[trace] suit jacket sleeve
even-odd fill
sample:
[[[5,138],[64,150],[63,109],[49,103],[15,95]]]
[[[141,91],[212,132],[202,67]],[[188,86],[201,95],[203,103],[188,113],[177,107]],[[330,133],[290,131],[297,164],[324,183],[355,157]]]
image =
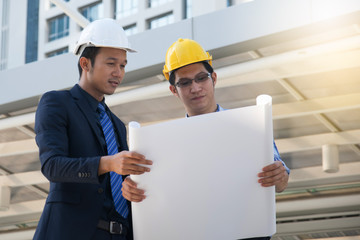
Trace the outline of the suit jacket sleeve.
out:
[[[101,148],[98,143],[93,131],[87,122],[86,118],[73,101],[68,91],[57,92],[53,91],[45,94],[41,99],[38,105],[35,122],[36,141],[39,148],[39,153],[42,173],[52,182],[58,182],[99,183],[98,172],[98,167],[101,155]]]

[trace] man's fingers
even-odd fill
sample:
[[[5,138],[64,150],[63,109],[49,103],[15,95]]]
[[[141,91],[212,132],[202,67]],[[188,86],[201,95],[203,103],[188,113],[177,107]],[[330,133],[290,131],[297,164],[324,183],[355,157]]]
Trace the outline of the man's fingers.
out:
[[[144,155],[134,152],[124,151],[122,151],[113,156],[113,164],[111,168],[113,170],[110,170],[119,173],[117,174],[126,175],[132,174],[134,175],[138,175],[142,174],[146,172],[150,172],[150,168],[148,166],[152,165],[153,162],[151,160],[145,159]]]
[[[123,192],[123,194],[124,198],[132,202],[139,202],[143,201],[146,197],[144,195],[140,195],[132,194],[125,192]]]
[[[271,164],[266,166],[262,169],[264,172],[269,171],[271,171],[280,167],[283,166],[281,162],[279,161],[275,161],[275,162]]]
[[[278,174],[270,176],[272,177],[267,177],[261,178],[257,181],[263,185],[261,186],[271,186],[275,185],[280,182],[282,181],[282,180],[285,176],[286,175],[281,172]]]
[[[150,168],[142,166],[141,166],[134,164],[124,164],[123,167],[123,171],[128,173],[125,174],[132,174],[137,175],[142,174],[146,172],[150,172]]]
[[[127,186],[134,187],[136,188],[137,186],[136,181],[135,183],[129,176],[125,178],[123,182],[123,186],[129,187]]]
[[[121,153],[124,157],[124,158],[132,163],[138,164],[151,165],[152,165],[153,162],[152,161],[145,158],[145,156],[136,152],[126,151],[122,151]]]
[[[135,174],[136,171],[139,174],[141,174],[145,172],[150,172],[150,168],[142,165],[152,165],[152,161],[150,160],[142,159],[126,158],[128,159],[124,159],[122,163],[123,165],[123,169],[131,172],[131,174]]]
[[[123,152],[119,152],[126,157],[136,159],[145,159],[145,156],[139,153],[132,151],[121,151]]]
[[[275,175],[280,174],[285,171],[285,167],[280,163],[280,165],[276,164],[273,164],[268,166],[263,169],[263,172],[259,173],[258,176],[259,177],[270,177]]]
[[[145,193],[145,191],[141,189],[130,187],[126,185],[123,185],[122,189],[124,193],[125,192],[129,194],[140,195],[144,195]]]
[[[137,188],[137,184],[128,177],[123,181],[122,188],[123,195],[125,198],[126,199],[133,202],[140,202],[146,198],[144,194],[145,192],[144,190],[140,189]]]
[[[124,159],[129,163],[134,164],[152,165],[154,163],[150,160],[144,159],[130,158],[126,158],[128,159]]]

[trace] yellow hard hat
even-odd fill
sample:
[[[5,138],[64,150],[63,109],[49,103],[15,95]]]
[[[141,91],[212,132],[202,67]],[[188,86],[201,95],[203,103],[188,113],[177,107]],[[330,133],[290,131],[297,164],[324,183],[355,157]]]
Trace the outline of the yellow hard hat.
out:
[[[202,48],[200,44],[193,40],[189,39],[183,39],[179,38],[175,43],[173,43],[167,51],[165,60],[165,64],[163,69],[163,73],[166,79],[169,80],[169,76],[171,72],[177,69],[190,64],[198,62],[207,61],[212,67],[212,56]]]

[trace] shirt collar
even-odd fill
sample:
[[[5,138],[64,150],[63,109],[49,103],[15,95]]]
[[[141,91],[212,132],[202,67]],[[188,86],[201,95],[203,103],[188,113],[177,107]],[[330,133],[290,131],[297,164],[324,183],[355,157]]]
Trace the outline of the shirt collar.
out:
[[[218,104],[217,103],[217,108],[215,112],[224,111],[224,109]],[[187,113],[186,113],[185,117],[188,118],[189,117]]]
[[[225,109],[221,107],[221,106],[217,104],[218,107],[217,108],[216,112],[222,111],[226,110]]]
[[[82,95],[86,100],[89,104],[91,109],[94,109],[92,110],[97,111],[97,109],[99,102],[93,97],[78,85],[77,85],[80,90],[80,91]],[[105,107],[105,110],[107,110],[107,107],[105,103],[105,96],[101,102]]]

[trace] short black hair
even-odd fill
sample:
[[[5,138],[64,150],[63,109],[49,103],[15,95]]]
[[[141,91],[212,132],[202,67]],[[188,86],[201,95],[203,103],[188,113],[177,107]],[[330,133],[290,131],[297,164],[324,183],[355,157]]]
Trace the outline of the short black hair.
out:
[[[80,65],[80,58],[83,57],[90,59],[92,67],[95,63],[95,59],[99,51],[100,47],[86,47],[81,54],[79,58],[78,63],[79,77],[81,78],[82,73],[82,69]]]
[[[169,75],[169,81],[171,85],[175,85],[175,74],[174,74],[176,70],[177,70],[180,68],[176,69],[170,72]],[[209,73],[212,74],[214,70],[213,70],[212,66],[207,62],[209,61],[202,61],[201,64],[202,62],[204,66]]]

